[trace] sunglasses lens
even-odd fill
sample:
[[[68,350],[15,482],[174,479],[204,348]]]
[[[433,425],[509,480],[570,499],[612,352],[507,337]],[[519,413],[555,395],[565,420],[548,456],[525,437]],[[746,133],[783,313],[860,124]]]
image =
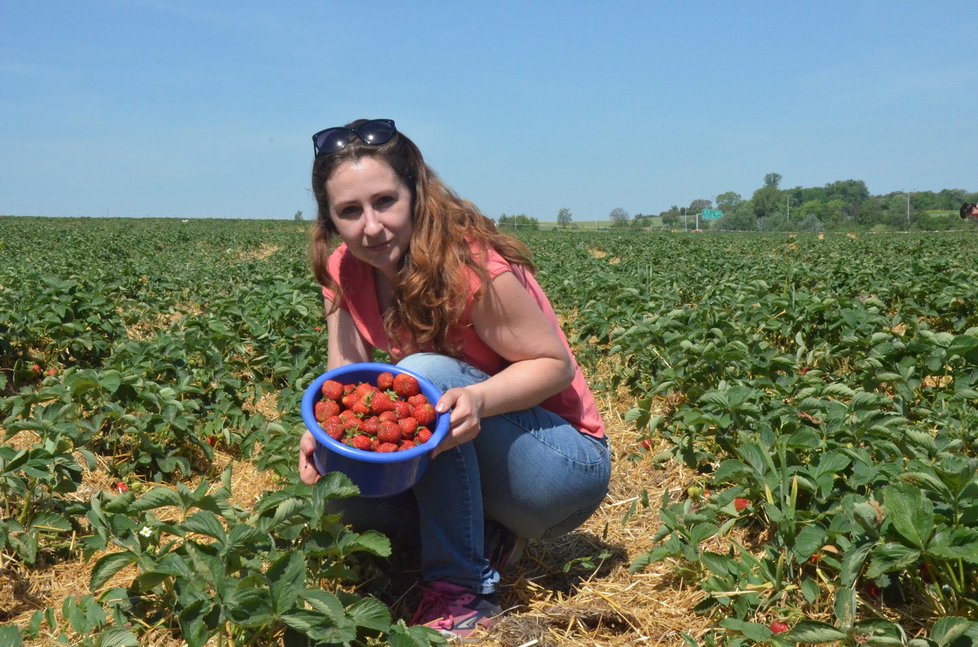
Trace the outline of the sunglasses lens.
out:
[[[393,121],[388,120],[372,120],[361,125],[356,131],[358,135],[365,143],[373,145],[381,145],[390,141],[396,132]]]
[[[320,132],[313,137],[314,141],[315,151],[317,156],[334,153],[341,149],[346,145],[349,133],[345,128],[331,128]]]

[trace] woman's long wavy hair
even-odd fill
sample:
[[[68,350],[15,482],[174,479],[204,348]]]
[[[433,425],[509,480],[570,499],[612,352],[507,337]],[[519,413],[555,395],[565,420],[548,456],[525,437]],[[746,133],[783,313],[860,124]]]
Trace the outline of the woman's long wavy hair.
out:
[[[343,297],[341,288],[327,272],[327,260],[335,246],[338,233],[330,217],[327,182],[336,168],[344,163],[370,157],[386,162],[411,191],[413,220],[409,249],[401,260],[393,292],[393,306],[384,313],[384,327],[389,339],[405,353],[426,350],[457,355],[448,331],[463,317],[469,297],[468,269],[479,277],[483,292],[488,288],[489,279],[482,259],[474,257],[472,251],[493,248],[511,264],[534,270],[528,249],[519,241],[498,231],[493,221],[482,214],[475,205],[461,198],[442,182],[424,161],[420,151],[405,135],[398,133],[387,143],[380,145],[365,144],[352,131],[346,146],[335,153],[320,156],[313,162],[312,185],[318,208],[317,220],[311,245],[311,263],[316,279],[338,296],[333,305],[334,311]],[[363,124],[366,120],[358,120],[346,125],[351,129]]]

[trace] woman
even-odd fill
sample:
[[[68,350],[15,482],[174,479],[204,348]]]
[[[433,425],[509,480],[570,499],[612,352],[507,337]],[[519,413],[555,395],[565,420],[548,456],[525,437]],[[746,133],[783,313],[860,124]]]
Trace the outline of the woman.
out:
[[[600,415],[548,301],[535,279],[528,251],[519,241],[503,235],[470,203],[456,196],[426,165],[418,148],[388,120],[360,120],[316,133],[312,185],[319,209],[312,248],[313,270],[323,289],[328,329],[328,369],[372,360],[374,348],[384,351],[399,365],[424,376],[444,392],[435,411],[450,412],[450,433],[436,449],[420,483],[407,493],[385,499],[362,499],[344,503],[345,519],[357,528],[372,527],[388,533],[418,533],[424,596],[413,621],[465,639],[475,628],[487,628],[500,610],[495,598],[502,559],[491,564],[489,552],[513,554],[524,538],[554,537],[576,528],[595,511],[606,494],[610,473],[609,452]],[[312,461],[316,441],[307,431],[300,442],[299,470],[302,481],[312,484],[319,478]],[[504,536],[502,546],[485,547],[486,534]]]

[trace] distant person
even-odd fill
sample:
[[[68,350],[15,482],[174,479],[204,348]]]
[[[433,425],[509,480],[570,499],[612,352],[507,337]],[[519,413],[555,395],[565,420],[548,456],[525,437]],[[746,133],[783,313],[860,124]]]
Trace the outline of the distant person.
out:
[[[960,217],[962,219],[967,219],[969,218],[978,220],[978,204],[967,202],[963,203],[959,211]]]
[[[501,611],[495,593],[500,578],[498,570],[514,557],[525,538],[550,538],[569,532],[591,517],[606,495],[610,477],[610,453],[599,411],[547,297],[535,279],[529,253],[521,242],[499,232],[492,221],[446,186],[424,161],[419,149],[388,120],[376,119],[330,128],[315,134],[312,188],[319,208],[311,247],[313,271],[323,291],[328,329],[327,369],[372,360],[375,348],[388,353],[392,361],[429,379],[444,392],[435,411],[450,412],[450,433],[436,449],[420,482],[408,492],[388,498],[341,500],[345,520],[355,527],[408,533],[420,541],[423,600],[410,623],[429,626],[455,638],[465,638],[477,628],[487,628]],[[313,484],[320,476],[312,461],[316,440],[307,430],[300,441],[299,470],[303,482]]]

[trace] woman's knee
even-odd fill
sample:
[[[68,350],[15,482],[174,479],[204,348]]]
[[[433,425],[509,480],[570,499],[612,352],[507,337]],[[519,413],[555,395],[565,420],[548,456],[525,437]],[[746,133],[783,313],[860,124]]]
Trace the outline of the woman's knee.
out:
[[[413,372],[429,380],[438,388],[443,391],[455,387],[471,385],[485,380],[488,376],[480,370],[466,363],[448,356],[435,353],[418,353],[407,356],[397,363],[398,368],[402,368]]]

